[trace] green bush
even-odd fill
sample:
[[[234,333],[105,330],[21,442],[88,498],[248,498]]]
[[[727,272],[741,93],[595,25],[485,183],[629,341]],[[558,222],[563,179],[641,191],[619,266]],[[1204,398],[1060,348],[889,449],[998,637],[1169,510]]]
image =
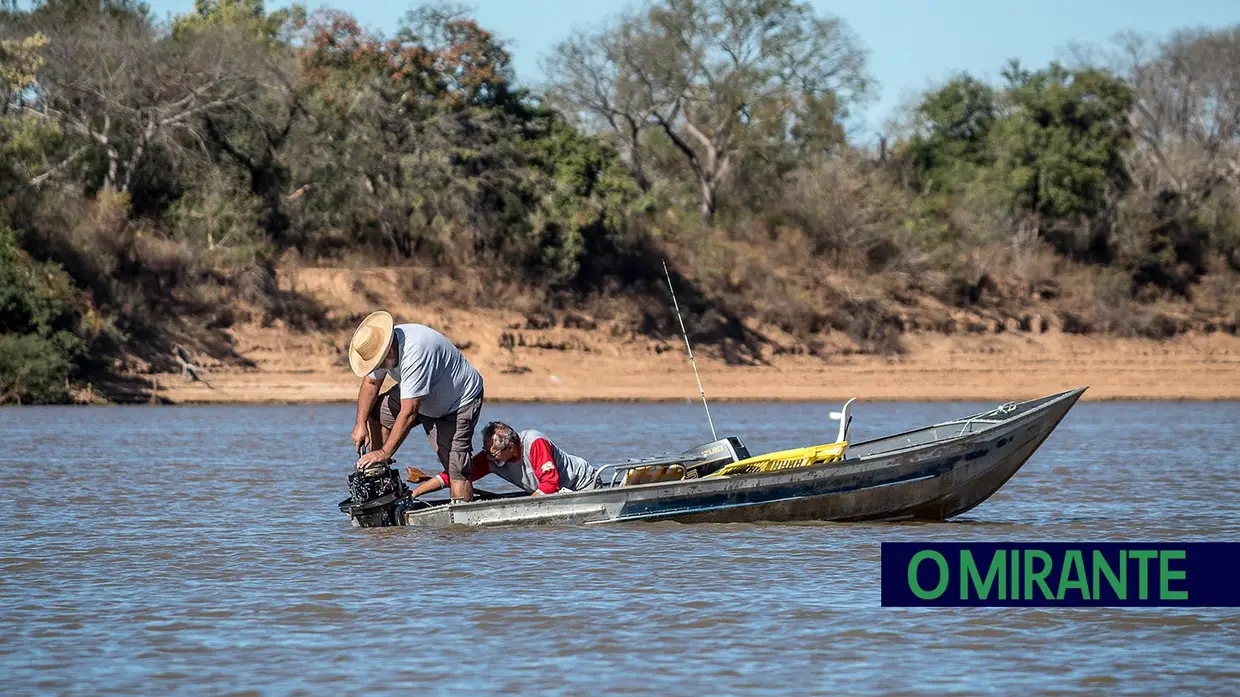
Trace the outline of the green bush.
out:
[[[32,333],[47,337],[59,331],[76,329],[81,299],[80,294],[70,278],[59,265],[34,261],[19,244],[14,232],[0,227],[0,331],[19,334]]]
[[[0,333],[0,402],[43,403],[67,401],[68,395],[65,382],[84,346],[84,342],[74,333],[81,320],[82,297],[69,277],[57,264],[35,262],[18,244],[16,236],[11,230],[0,228]]]
[[[67,378],[74,366],[69,355],[57,341],[31,334],[15,335],[0,335],[0,403],[36,404],[63,403],[68,401]]]

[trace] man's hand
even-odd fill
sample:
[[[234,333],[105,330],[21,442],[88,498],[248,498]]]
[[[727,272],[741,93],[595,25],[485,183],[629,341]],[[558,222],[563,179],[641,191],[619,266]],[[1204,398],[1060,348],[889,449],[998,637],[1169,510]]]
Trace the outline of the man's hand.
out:
[[[369,436],[367,425],[365,422],[360,421],[356,423],[352,433],[352,437],[354,444],[354,446],[360,448],[363,444],[368,444]]]
[[[375,450],[367,453],[361,456],[356,463],[355,469],[362,470],[375,465],[384,463],[391,458],[382,450]]]
[[[545,493],[540,490],[536,489],[532,492],[531,496],[541,496],[546,495]]]

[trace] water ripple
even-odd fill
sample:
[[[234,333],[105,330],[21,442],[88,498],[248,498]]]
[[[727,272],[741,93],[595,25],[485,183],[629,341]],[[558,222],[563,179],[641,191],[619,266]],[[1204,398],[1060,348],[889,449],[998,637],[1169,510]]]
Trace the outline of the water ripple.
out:
[[[990,501],[957,520],[942,523],[747,525],[652,524],[600,529],[355,530],[334,507],[347,493],[349,407],[282,407],[0,409],[0,664],[7,694],[444,694],[506,692],[560,694],[952,694],[1233,694],[1240,677],[1240,612],[1203,609],[886,609],[879,607],[879,542],[920,540],[1239,540],[1240,404],[1079,404],[1035,458]],[[699,414],[691,405],[488,405],[486,416],[544,429],[570,450],[609,460],[673,450],[704,439]],[[760,452],[824,439],[830,405],[730,404],[716,406],[716,421]],[[863,438],[973,411],[978,405],[861,405],[857,410],[853,436]],[[402,451],[402,462],[435,472],[426,445],[414,437]]]

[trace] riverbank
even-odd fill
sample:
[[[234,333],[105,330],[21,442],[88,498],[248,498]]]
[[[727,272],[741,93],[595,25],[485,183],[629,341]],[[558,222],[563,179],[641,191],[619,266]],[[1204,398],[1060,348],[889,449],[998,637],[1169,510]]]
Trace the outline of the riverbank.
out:
[[[634,329],[632,308],[614,310],[610,316],[540,313],[528,307],[509,309],[457,308],[410,300],[403,288],[411,284],[408,270],[298,269],[283,274],[280,286],[324,308],[319,328],[293,327],[281,319],[239,322],[212,334],[227,351],[189,352],[202,380],[195,381],[180,373],[156,372],[138,360],[119,374],[129,385],[107,390],[114,401],[178,403],[328,403],[354,400],[359,382],[347,368],[346,347],[359,317],[382,306],[399,320],[423,322],[447,334],[485,376],[488,399],[506,401],[697,400],[699,392],[679,337],[652,338]],[[747,364],[727,363],[719,347],[694,347],[703,384],[711,400],[843,400],[854,396],[866,401],[1002,401],[1035,397],[1087,384],[1086,400],[1240,400],[1240,337],[1228,331],[1188,330],[1169,339],[1130,339],[1066,332],[1050,306],[1025,323],[1002,322],[960,314],[954,323],[967,329],[949,333],[911,329],[898,335],[902,353],[891,355],[862,354],[846,335],[829,331],[815,339],[813,349],[772,327],[749,326],[765,342]],[[939,307],[910,318],[909,325],[937,326],[953,316]],[[94,388],[75,394],[79,401],[90,401]]]
[[[765,365],[734,366],[709,356],[696,357],[707,396],[713,400],[841,400],[856,396],[863,400],[952,401],[964,400],[1001,401],[1034,397],[1082,385],[1089,385],[1088,400],[1240,400],[1240,339],[1226,335],[1183,337],[1168,341],[1106,339],[1067,335],[947,337],[930,335],[906,337],[907,353],[901,356],[775,356]],[[488,399],[502,401],[584,401],[629,400],[673,401],[698,398],[697,386],[681,346],[602,344],[579,343],[579,349],[515,348],[512,352],[482,349],[480,331],[454,324],[466,340],[453,336],[486,379]],[[175,374],[155,375],[158,400],[174,403],[322,403],[351,401],[356,395],[358,381],[340,361],[337,347],[307,336],[278,336],[274,333],[242,350],[255,362],[251,369],[210,368],[197,383]]]

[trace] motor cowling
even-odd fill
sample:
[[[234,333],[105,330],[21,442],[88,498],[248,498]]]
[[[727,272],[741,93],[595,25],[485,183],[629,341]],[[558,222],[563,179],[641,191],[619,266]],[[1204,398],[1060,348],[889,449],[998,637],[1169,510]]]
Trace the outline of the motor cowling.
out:
[[[411,491],[396,469],[387,466],[363,471],[357,471],[349,475],[348,482],[350,497],[340,502],[339,507],[342,512],[350,516],[352,523],[356,526],[365,528],[403,525],[403,503],[409,495]]]

